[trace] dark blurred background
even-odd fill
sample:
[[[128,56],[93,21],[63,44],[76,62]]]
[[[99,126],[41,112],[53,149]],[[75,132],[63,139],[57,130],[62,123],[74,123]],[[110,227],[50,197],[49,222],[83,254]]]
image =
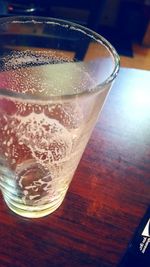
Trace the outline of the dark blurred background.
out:
[[[82,0],[69,1],[65,0],[9,0],[0,0],[0,16],[23,15],[30,15],[47,16],[65,19],[75,22],[88,27],[98,32],[109,40],[115,47],[120,55],[131,57],[133,56],[132,44],[137,43],[141,45],[145,45],[145,35],[148,35],[148,29],[150,14],[150,0],[88,0],[90,1]],[[147,41],[146,45],[149,45],[149,41]],[[149,37],[146,38],[149,40]]]

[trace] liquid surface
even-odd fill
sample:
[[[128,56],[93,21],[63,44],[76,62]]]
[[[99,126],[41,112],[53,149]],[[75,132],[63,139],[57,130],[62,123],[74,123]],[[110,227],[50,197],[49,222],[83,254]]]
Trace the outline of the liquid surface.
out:
[[[90,91],[94,90],[96,85],[94,81],[89,73],[91,71],[90,67],[93,65],[89,64],[86,64],[82,62],[74,62],[69,59],[61,53],[56,56],[54,52],[44,52],[38,51],[34,52],[28,51],[23,51],[21,52],[15,52],[10,55],[0,58],[0,67],[2,71],[0,74],[0,89],[6,89],[11,91],[28,95],[28,97],[37,97],[37,99],[48,98],[48,100],[50,96],[63,96],[70,95],[70,96],[81,93],[86,91]],[[93,69],[94,72],[94,66]]]

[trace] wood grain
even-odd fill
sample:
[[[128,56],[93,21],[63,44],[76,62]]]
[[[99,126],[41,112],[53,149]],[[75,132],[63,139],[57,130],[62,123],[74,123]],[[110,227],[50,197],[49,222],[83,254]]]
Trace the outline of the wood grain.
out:
[[[121,69],[120,73],[113,87],[86,149],[72,182],[70,188],[64,201],[60,208],[51,215],[41,219],[30,220],[22,218],[13,214],[6,206],[1,195],[0,204],[0,267],[56,267],[86,267],[90,266],[95,267],[115,267],[124,253],[131,238],[150,202],[150,105],[149,101],[150,97],[150,90],[149,86],[150,78],[150,73],[145,71],[126,69]]]

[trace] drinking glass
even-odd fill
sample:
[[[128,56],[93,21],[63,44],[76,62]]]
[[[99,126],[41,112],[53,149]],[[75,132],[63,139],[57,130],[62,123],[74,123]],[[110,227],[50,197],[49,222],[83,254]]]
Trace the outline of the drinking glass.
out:
[[[71,22],[52,18],[32,17],[10,17],[0,19],[0,130],[0,186],[5,201],[10,209],[21,216],[33,218],[41,217],[50,214],[58,208],[64,199],[70,183],[83,153],[104,102],[119,69],[119,58],[115,50],[109,42],[101,36],[91,30]]]

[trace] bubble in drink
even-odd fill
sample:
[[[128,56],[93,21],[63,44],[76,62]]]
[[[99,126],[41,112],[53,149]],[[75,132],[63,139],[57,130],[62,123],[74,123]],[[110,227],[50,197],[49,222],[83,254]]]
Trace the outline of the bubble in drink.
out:
[[[63,127],[57,120],[46,117],[43,113],[37,114],[31,113],[30,115],[26,116],[16,129],[16,133],[18,138],[19,143],[27,145],[30,149],[34,158],[43,165],[48,164],[54,163],[55,161],[59,161],[64,159],[67,155],[71,153],[72,144],[71,135],[66,128]],[[20,117],[17,118],[21,121],[23,119]]]
[[[77,164],[77,160],[74,156],[74,149],[73,145],[75,142],[77,133],[76,130],[79,129],[79,120],[83,120],[80,109],[74,102],[72,106],[69,102],[64,104],[58,103],[51,105],[45,105],[15,101],[3,98],[0,102],[4,104],[0,106],[2,110],[0,117],[1,132],[0,136],[1,146],[1,155],[4,155],[4,159],[7,163],[7,167],[9,171],[9,175],[3,171],[1,183],[5,193],[6,198],[9,197],[14,204],[19,203],[20,207],[27,205],[37,207],[51,202],[55,202],[61,195],[63,198]],[[7,107],[8,100],[12,109],[11,108],[9,113]]]

